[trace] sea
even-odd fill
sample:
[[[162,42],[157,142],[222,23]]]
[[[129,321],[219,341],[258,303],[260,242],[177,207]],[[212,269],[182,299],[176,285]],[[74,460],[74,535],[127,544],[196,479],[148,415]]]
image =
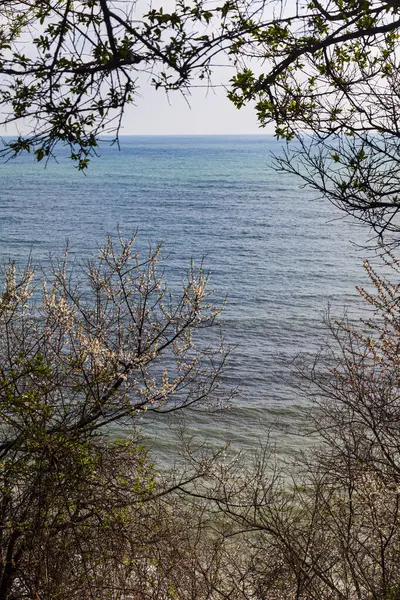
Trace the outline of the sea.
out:
[[[346,311],[356,322],[363,316],[363,304],[354,286],[366,283],[363,261],[367,254],[368,231],[345,219],[339,211],[307,188],[295,177],[276,171],[273,156],[283,152],[283,145],[270,135],[248,136],[121,136],[119,147],[105,139],[85,174],[77,171],[61,146],[56,159],[38,164],[28,154],[0,165],[0,262],[23,265],[31,257],[33,263],[46,271],[51,256],[61,256],[67,240],[74,260],[84,261],[102,246],[107,234],[128,236],[137,231],[137,246],[142,252],[162,241],[165,275],[173,291],[178,289],[191,261],[204,262],[217,303],[227,301],[221,319],[226,342],[233,347],[224,386],[235,393],[229,408],[210,410],[189,410],[180,417],[138,417],[138,425],[156,454],[167,463],[172,461],[182,429],[200,444],[217,449],[227,443],[241,453],[250,453],[271,437],[278,454],[290,456],[311,441],[308,423],[311,400],[300,392],[294,366],[300,355],[312,360],[330,337],[324,320],[328,307],[333,317],[342,318]]]

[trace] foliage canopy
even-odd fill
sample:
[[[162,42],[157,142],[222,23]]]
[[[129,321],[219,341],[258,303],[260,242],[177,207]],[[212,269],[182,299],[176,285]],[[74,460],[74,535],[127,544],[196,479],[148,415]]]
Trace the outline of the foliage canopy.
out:
[[[324,2],[314,1],[287,8],[269,28],[257,27],[254,33],[246,36],[237,51],[245,66],[233,79],[233,89],[228,93],[238,107],[250,101],[254,103],[261,125],[274,122],[277,136],[294,142],[284,158],[278,160],[278,167],[299,176],[310,186],[347,213],[370,225],[380,237],[385,233],[398,234],[399,186],[398,144],[399,64],[398,47],[400,20],[398,1],[330,1]],[[262,62],[262,68],[254,66],[254,59]]]
[[[226,33],[209,24],[214,17],[227,31],[243,28],[235,15],[232,21],[229,16],[232,4],[228,1],[210,11],[204,4],[179,1],[170,12],[163,7],[143,9],[143,14],[135,3],[104,0],[85,0],[81,2],[66,0],[37,0],[28,3],[12,1],[1,2],[0,11],[0,105],[5,112],[3,123],[24,122],[30,131],[8,147],[13,155],[32,148],[38,161],[53,154],[55,144],[59,141],[69,145],[72,157],[81,169],[86,168],[88,157],[96,147],[99,134],[118,132],[125,106],[135,100],[139,84],[139,74],[148,78],[156,88],[185,90],[194,74],[202,79],[207,78],[213,56],[221,51],[227,38]]]
[[[204,0],[194,3],[181,0],[170,10],[160,6],[141,11],[139,5],[108,0],[88,0],[83,2],[37,0],[31,3],[3,2],[0,8],[0,104],[3,110],[3,123],[20,122],[27,132],[4,149],[4,154],[15,155],[24,150],[32,150],[39,161],[53,154],[57,141],[69,145],[71,155],[81,170],[86,167],[102,133],[118,132],[126,105],[134,100],[144,76],[156,87],[188,93],[191,84],[203,81],[205,86],[220,82],[221,73],[214,64],[224,62],[236,68],[227,94],[237,107],[253,102],[262,127],[274,122],[276,135],[289,141],[296,139],[287,156],[279,161],[279,167],[299,175],[309,185],[348,213],[368,223],[380,235],[398,232],[399,187],[398,146],[399,63],[398,44],[400,23],[399,4],[394,0],[331,0],[289,3],[260,0],[228,0],[217,5]]]

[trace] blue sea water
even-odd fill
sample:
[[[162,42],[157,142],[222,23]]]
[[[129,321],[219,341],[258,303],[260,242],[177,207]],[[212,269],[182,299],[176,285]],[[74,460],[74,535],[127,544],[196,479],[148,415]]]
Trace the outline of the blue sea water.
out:
[[[326,337],[323,316],[329,302],[335,315],[341,316],[347,306],[357,315],[360,304],[355,286],[365,281],[362,265],[364,254],[351,241],[364,245],[367,233],[343,220],[335,209],[303,187],[297,178],[275,172],[270,152],[280,153],[282,146],[270,136],[254,136],[129,136],[121,138],[121,148],[103,146],[100,157],[92,160],[86,176],[76,171],[61,151],[58,162],[50,161],[45,169],[28,155],[0,166],[0,261],[26,262],[31,253],[34,263],[47,267],[50,253],[61,253],[68,238],[73,255],[83,259],[100,246],[108,233],[115,234],[118,224],[124,236],[138,229],[138,246],[145,250],[149,243],[164,242],[166,276],[177,286],[192,259],[202,260],[211,272],[211,283],[220,302],[227,296],[227,304],[223,315],[225,338],[234,346],[226,385],[239,388],[231,409],[217,414],[193,413],[188,416],[189,427],[209,443],[219,444],[228,439],[241,448],[248,448],[264,438],[268,429],[273,427],[280,450],[289,452],[303,443],[305,399],[299,395],[291,371],[291,363],[299,353],[316,353]],[[149,425],[145,420],[141,425],[151,433],[161,451],[168,453],[173,444],[167,422],[159,420]]]

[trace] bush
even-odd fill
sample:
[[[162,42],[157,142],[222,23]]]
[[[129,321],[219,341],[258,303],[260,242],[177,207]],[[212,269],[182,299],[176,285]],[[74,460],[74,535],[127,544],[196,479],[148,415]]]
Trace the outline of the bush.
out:
[[[230,571],[225,567],[224,585],[211,597],[274,600],[392,600],[400,598],[400,536],[399,517],[400,495],[400,385],[399,352],[400,322],[399,285],[380,275],[367,262],[365,266],[374,290],[359,289],[361,295],[374,310],[373,316],[358,331],[345,322],[330,323],[333,340],[309,374],[302,369],[303,384],[308,394],[313,394],[316,403],[311,415],[318,440],[312,450],[286,468],[278,467],[271,449],[258,456],[252,469],[247,465],[228,467],[215,477],[211,503],[224,514],[225,522],[219,533],[219,547],[227,553],[234,548]],[[385,268],[393,270],[395,282],[398,277],[400,262],[388,252],[383,258]]]

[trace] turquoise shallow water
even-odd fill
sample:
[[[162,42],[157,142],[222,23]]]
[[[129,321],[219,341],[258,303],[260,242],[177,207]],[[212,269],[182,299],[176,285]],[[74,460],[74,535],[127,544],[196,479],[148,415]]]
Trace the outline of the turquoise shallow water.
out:
[[[349,242],[365,243],[366,233],[342,220],[335,209],[315,197],[294,178],[274,171],[270,151],[280,153],[280,144],[268,136],[122,137],[120,152],[115,146],[102,148],[100,157],[93,160],[86,177],[76,171],[62,155],[44,169],[28,156],[0,165],[0,260],[24,263],[31,252],[34,263],[47,266],[50,253],[60,253],[67,238],[74,255],[81,259],[100,246],[107,233],[115,233],[118,224],[125,236],[138,228],[138,245],[145,250],[149,243],[163,241],[167,277],[177,286],[192,258],[205,260],[218,300],[228,297],[223,317],[226,340],[235,345],[226,384],[239,389],[231,410],[212,415],[195,413],[188,416],[190,428],[212,444],[231,438],[239,447],[246,448],[265,438],[265,432],[271,425],[278,434],[278,446],[289,451],[302,443],[305,401],[296,390],[289,366],[299,353],[313,354],[318,350],[326,334],[321,320],[329,301],[335,314],[340,316],[347,306],[357,317],[360,304],[354,286],[364,281],[362,262],[365,253]],[[149,424],[143,420],[144,430],[151,432],[162,452],[168,453],[174,444],[164,421]]]

